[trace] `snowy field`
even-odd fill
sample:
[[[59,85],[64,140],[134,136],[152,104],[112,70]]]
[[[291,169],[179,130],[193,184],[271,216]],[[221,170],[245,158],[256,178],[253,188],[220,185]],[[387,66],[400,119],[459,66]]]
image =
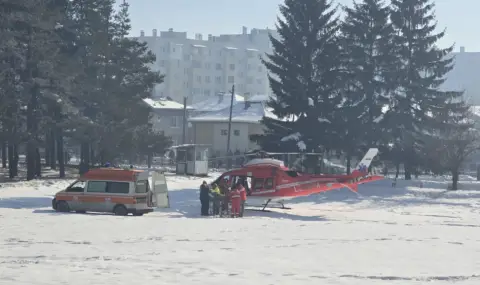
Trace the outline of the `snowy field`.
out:
[[[68,185],[70,181],[49,180],[0,184],[0,284],[45,284],[92,285],[115,284],[242,284],[349,284],[353,285],[374,284],[480,284],[480,184],[468,177],[462,177],[461,191],[446,192],[447,182],[438,178],[423,178],[424,187],[420,189],[418,180],[411,182],[399,181],[395,189],[388,180],[360,187],[358,196],[346,189],[299,199],[288,204],[293,209],[266,213],[249,211],[242,220],[199,217],[198,187],[202,179],[169,176],[168,180],[172,208],[139,217],[122,217],[100,214],[62,214],[53,212],[50,207],[51,199],[55,192]]]

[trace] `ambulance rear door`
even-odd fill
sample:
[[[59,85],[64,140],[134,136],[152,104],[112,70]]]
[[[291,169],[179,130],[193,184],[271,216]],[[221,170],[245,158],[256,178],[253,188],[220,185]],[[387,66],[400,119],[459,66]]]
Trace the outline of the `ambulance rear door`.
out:
[[[152,200],[153,206],[157,208],[168,208],[170,207],[168,189],[165,176],[163,173],[160,173],[155,171],[153,172],[152,173],[152,193],[153,191]]]

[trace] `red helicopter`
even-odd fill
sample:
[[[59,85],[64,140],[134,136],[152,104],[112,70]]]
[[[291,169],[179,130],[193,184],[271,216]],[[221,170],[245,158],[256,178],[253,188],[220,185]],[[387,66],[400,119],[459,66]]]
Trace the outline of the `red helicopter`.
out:
[[[214,182],[218,184],[222,180],[226,182],[228,187],[235,185],[239,181],[245,186],[247,193],[247,205],[254,201],[261,202],[263,207],[263,212],[270,202],[279,203],[285,209],[283,202],[294,198],[343,188],[347,188],[354,192],[358,192],[358,185],[383,179],[385,177],[378,175],[369,175],[368,169],[373,159],[378,153],[378,148],[370,148],[352,173],[348,175],[312,174],[302,173],[288,169],[281,160],[269,158],[256,158],[249,161],[239,168],[224,173]]]

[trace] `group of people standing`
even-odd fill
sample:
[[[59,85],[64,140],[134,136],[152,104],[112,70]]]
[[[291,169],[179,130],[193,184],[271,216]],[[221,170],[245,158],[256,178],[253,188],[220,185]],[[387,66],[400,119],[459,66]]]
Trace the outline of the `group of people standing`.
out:
[[[218,186],[216,183],[212,183],[211,187],[204,180],[200,188],[201,216],[209,216],[210,202],[212,202],[212,213],[214,216],[218,215],[222,216],[226,212],[230,211],[231,217],[243,217],[245,203],[247,196],[246,190],[240,181],[235,186],[230,189],[225,180],[221,180]],[[228,208],[230,203],[230,209]]]

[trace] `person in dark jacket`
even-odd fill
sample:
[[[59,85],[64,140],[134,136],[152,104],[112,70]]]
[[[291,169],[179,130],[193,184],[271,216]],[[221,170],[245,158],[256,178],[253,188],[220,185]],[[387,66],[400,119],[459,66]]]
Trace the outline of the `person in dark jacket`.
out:
[[[201,211],[201,215],[204,216],[208,216],[209,214],[209,205],[210,203],[209,188],[206,181],[203,181],[202,185],[200,187],[200,193]]]

